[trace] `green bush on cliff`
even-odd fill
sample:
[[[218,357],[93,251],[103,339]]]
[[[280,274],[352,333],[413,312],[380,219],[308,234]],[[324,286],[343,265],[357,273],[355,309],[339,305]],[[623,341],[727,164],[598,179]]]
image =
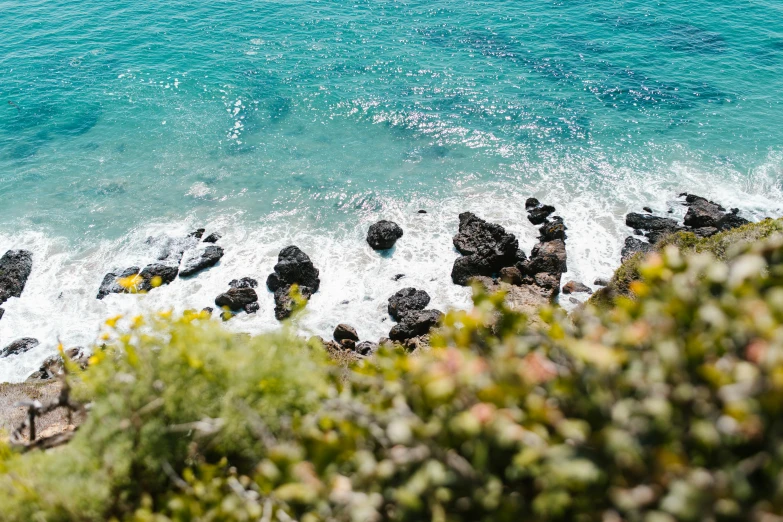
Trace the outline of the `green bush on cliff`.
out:
[[[431,351],[414,355],[389,349],[347,368],[325,361],[321,350],[284,335],[252,339],[234,336],[198,316],[119,327],[108,347],[96,355],[87,371],[72,378],[81,396],[92,401],[90,417],[70,444],[49,453],[17,455],[0,450],[0,500],[4,520],[265,521],[418,521],[625,520],[629,521],[772,520],[783,514],[783,239],[775,237],[733,255],[729,264],[704,253],[685,257],[672,245],[638,264],[639,279],[630,284],[637,299],[620,298],[608,311],[589,307],[570,320],[554,309],[541,311],[548,326],[544,332],[529,331],[524,318],[504,308],[502,296],[477,295],[474,311],[449,313]]]

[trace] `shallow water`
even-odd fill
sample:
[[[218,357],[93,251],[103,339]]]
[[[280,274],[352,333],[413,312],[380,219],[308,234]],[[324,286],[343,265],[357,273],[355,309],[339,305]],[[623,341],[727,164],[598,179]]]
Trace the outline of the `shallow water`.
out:
[[[506,226],[529,252],[537,231],[525,218],[523,200],[531,195],[556,206],[569,228],[569,277],[590,282],[613,271],[625,236],[624,213],[648,205],[665,214],[680,191],[694,192],[742,209],[744,217],[781,216],[783,154],[783,4],[769,0],[752,2],[702,1],[652,4],[648,2],[408,1],[169,2],[0,0],[0,249],[28,248],[34,252],[34,270],[22,298],[8,301],[0,325],[0,347],[21,336],[39,337],[42,346],[22,356],[0,360],[0,381],[24,379],[53,350],[58,338],[67,346],[91,343],[105,317],[144,310],[208,306],[234,277],[251,276],[264,281],[280,248],[294,242],[310,254],[322,273],[322,287],[298,325],[303,332],[327,336],[339,321],[356,325],[362,338],[376,339],[390,330],[384,300],[402,285],[426,288],[438,308],[469,306],[469,292],[449,282],[458,212],[469,210]],[[199,225],[224,233],[225,256],[217,268],[143,296],[113,295],[100,302],[94,298],[103,275],[109,270],[152,261],[147,236],[184,234]],[[378,219],[394,219],[406,232],[390,257],[372,252],[363,240],[368,225]],[[231,320],[231,329],[254,332],[275,328],[272,296],[262,292],[260,313]]]

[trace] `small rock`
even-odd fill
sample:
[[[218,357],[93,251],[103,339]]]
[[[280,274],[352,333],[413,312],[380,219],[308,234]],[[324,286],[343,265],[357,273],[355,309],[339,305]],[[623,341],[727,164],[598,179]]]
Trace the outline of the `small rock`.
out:
[[[200,228],[190,233],[187,237],[191,238],[200,239],[201,239],[205,231],[205,229],[204,228]]]
[[[0,308],[0,318],[1,320],[3,316],[5,312],[5,310],[3,308]]]
[[[680,228],[677,222],[673,219],[654,216],[648,214],[630,213],[626,215],[626,225],[632,228],[644,231],[659,230],[670,230],[674,231]]]
[[[251,288],[231,288],[226,292],[218,296],[215,300],[215,304],[220,308],[226,307],[230,310],[234,311],[243,310],[246,305],[258,301],[258,296],[255,290]]]
[[[427,214],[427,211],[422,209],[421,209],[417,211],[419,212],[417,213],[422,214]]]
[[[359,337],[355,329],[351,326],[344,324],[338,324],[334,331],[333,336],[334,339],[339,342],[348,339],[352,340],[355,342],[359,342]]]
[[[540,235],[539,240],[543,242],[551,241],[559,239],[564,240],[567,238],[566,233],[567,228],[564,224],[562,218],[556,217],[551,221],[546,223],[539,228]]]
[[[573,297],[569,297],[569,302],[573,304],[580,304],[580,301]]]
[[[601,278],[599,278],[595,280],[593,284],[596,286],[600,286],[604,287],[609,285],[609,281],[607,279]]]
[[[729,230],[735,228],[741,227],[750,223],[750,221],[741,217],[736,214],[738,213],[734,213],[732,208],[732,213],[724,215],[716,224],[718,230],[723,231]]]
[[[413,311],[423,310],[430,303],[430,296],[424,291],[409,287],[401,290],[397,292],[388,299],[388,312],[395,320],[400,321],[404,316]]]
[[[508,234],[502,226],[486,222],[471,213],[467,212],[459,215],[459,230],[453,239],[454,246],[463,256],[455,261],[452,271],[452,279],[455,284],[466,285],[471,278],[478,276],[491,276],[500,271],[503,267],[512,266],[518,261],[519,244],[514,234]]]
[[[217,232],[213,232],[204,239],[203,240],[204,243],[216,243],[222,238],[221,234]]]
[[[202,312],[206,312],[207,314],[211,316],[214,310],[212,307],[206,307],[202,309]]]
[[[696,197],[688,201],[689,207],[684,219],[684,224],[688,227],[694,228],[712,227],[716,227],[718,223],[724,214],[724,209],[719,205],[700,197]],[[687,198],[691,198],[690,194]]]
[[[700,227],[702,228],[693,229],[693,233],[698,237],[703,238],[711,237],[720,231],[714,227]]]
[[[341,346],[345,349],[350,350],[354,350],[356,346],[356,341],[352,339],[346,339],[348,338],[338,341]]]
[[[377,351],[379,345],[375,343],[368,341],[364,341],[357,344],[354,350],[361,355],[366,356],[370,355],[376,351]]]
[[[260,304],[256,301],[257,302],[252,302],[245,305],[244,309],[247,314],[253,314],[257,312],[260,308]]]
[[[148,265],[138,274],[142,280],[139,287],[139,291],[149,291],[157,287],[169,284],[177,277],[178,271],[177,267],[157,263]]]
[[[280,251],[277,263],[274,268],[274,272],[267,277],[267,287],[274,293],[275,305],[275,315],[278,320],[282,320],[290,316],[294,308],[294,302],[291,296],[291,287],[296,284],[303,299],[309,300],[313,293],[317,292],[320,286],[319,271],[313,264],[309,257],[296,246],[288,246]]]
[[[12,297],[20,297],[26,285],[32,269],[32,253],[26,250],[9,250],[0,259],[0,305]]]
[[[540,206],[540,204],[539,200],[533,197],[529,197],[525,202],[525,206],[526,210],[530,210]]]
[[[394,281],[398,281],[406,276],[404,275],[406,274],[396,274],[396,275],[392,277],[393,282]]]
[[[514,285],[518,285],[522,284],[523,275],[517,267],[504,267],[499,274],[501,281]]]
[[[543,224],[546,221],[547,217],[555,211],[555,207],[548,205],[545,205],[532,209],[528,211],[528,219],[532,224],[537,225]]]
[[[38,345],[39,341],[34,338],[21,338],[9,344],[0,351],[0,358],[4,358],[9,356],[22,354],[30,350]]]
[[[537,244],[533,249],[529,260],[526,266],[526,272],[529,274],[536,274],[541,272],[561,274],[567,272],[567,258],[564,240],[559,240],[550,241]]]
[[[386,250],[392,248],[398,239],[403,236],[403,230],[399,225],[391,221],[382,220],[370,226],[366,239],[369,245],[375,250]]]
[[[186,277],[194,275],[217,264],[219,260],[223,257],[224,251],[222,247],[215,245],[209,245],[207,246],[189,250],[185,255],[182,261],[181,269],[179,273],[180,277]]]
[[[240,279],[235,279],[229,282],[229,286],[232,288],[258,288],[258,281],[252,278],[248,277],[244,277]]]
[[[571,280],[563,286],[563,294],[582,293],[587,293],[592,294],[592,289],[580,282],[575,281]]]
[[[644,211],[649,213],[652,214],[653,212],[651,208],[646,206],[642,208]]]
[[[98,292],[96,298],[100,300],[112,293],[126,293],[128,290],[118,283],[122,280],[132,276],[138,275],[140,271],[140,267],[130,267],[119,273],[110,272],[105,275]]]

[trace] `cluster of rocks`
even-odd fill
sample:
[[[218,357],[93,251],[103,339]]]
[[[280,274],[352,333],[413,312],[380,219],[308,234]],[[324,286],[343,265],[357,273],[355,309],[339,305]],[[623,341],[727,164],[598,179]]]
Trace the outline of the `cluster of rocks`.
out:
[[[378,343],[367,341],[361,341],[355,328],[346,324],[338,324],[333,333],[333,341],[325,341],[321,340],[328,350],[334,351],[345,350],[353,352],[358,355],[362,356],[366,356],[370,355],[376,351],[378,347]]]
[[[294,297],[292,293],[292,287],[296,285],[299,295],[307,301],[320,287],[319,271],[313,264],[309,256],[296,246],[289,246],[279,251],[278,262],[274,267],[274,271],[268,277],[266,283],[269,290],[274,292],[275,308],[275,316],[279,321],[291,316],[295,306]]]
[[[170,284],[178,277],[191,277],[217,264],[224,254],[223,248],[214,244],[222,237],[217,233],[212,233],[201,241],[205,230],[198,229],[182,239],[166,237],[158,238],[148,238],[147,243],[157,250],[157,261],[142,268],[135,266],[120,271],[107,273],[101,283],[96,297],[100,300],[112,293],[134,293],[147,292],[159,286]]]
[[[25,250],[9,250],[0,259],[0,305],[6,302],[9,298],[13,297],[20,298],[32,270],[32,253]],[[4,313],[4,309],[0,307],[0,320]]]
[[[645,207],[645,213],[629,213],[626,217],[626,225],[634,229],[634,234],[645,239],[641,239],[633,236],[626,237],[621,256],[623,261],[639,252],[646,253],[654,251],[654,244],[672,233],[684,231],[694,233],[697,237],[704,238],[712,236],[720,232],[746,225],[751,222],[739,216],[739,209],[735,208],[728,211],[720,205],[697,195],[682,193],[679,197],[684,198],[683,205],[688,208],[681,225],[677,220],[668,217],[656,216],[649,207]]]
[[[249,277],[245,277],[240,279],[236,279],[229,282],[230,289],[216,297],[214,305],[231,314],[223,316],[228,318],[232,315],[241,311],[251,314],[257,312],[260,307],[256,290],[258,284],[257,280]],[[212,312],[212,308],[205,308],[208,312]]]
[[[44,381],[56,378],[64,372],[64,360],[60,354],[56,354],[47,358],[42,364],[40,368],[27,379],[28,382]],[[80,347],[76,347],[65,350],[65,354],[70,360],[78,365],[82,369],[86,368],[88,364],[89,352]]]
[[[391,317],[397,322],[389,332],[389,340],[400,342],[405,342],[428,334],[430,330],[439,323],[443,315],[441,311],[433,309],[426,309],[431,297],[424,291],[409,287],[397,292],[388,299],[388,311]]]
[[[459,215],[459,225],[458,232],[453,238],[453,245],[462,256],[455,260],[451,273],[452,281],[456,284],[464,286],[469,285],[472,279],[481,276],[492,277],[506,267],[511,267],[526,260],[525,254],[519,249],[519,245],[515,236],[506,232],[502,226],[487,222],[470,212],[466,212]]]

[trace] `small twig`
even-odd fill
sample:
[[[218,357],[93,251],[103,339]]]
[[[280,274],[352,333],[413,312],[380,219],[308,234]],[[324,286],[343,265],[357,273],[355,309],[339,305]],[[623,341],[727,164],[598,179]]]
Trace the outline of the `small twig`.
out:
[[[162,469],[170,479],[177,487],[186,492],[191,492],[191,488],[189,484],[177,474],[168,461],[164,460],[162,462]]]

